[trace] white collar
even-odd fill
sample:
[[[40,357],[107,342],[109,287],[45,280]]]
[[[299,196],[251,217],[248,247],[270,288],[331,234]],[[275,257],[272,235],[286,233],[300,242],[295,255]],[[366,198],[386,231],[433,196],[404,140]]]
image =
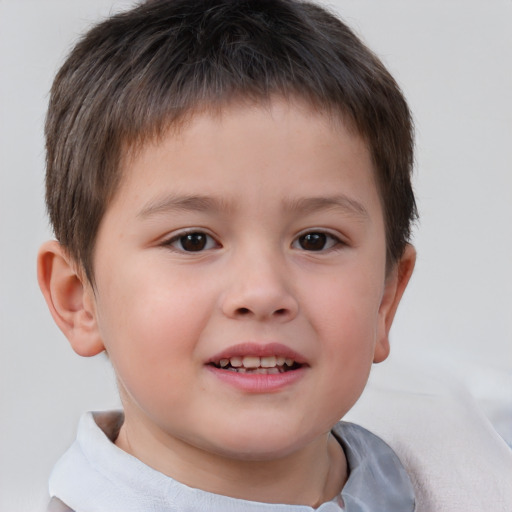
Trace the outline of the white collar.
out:
[[[55,466],[50,479],[50,494],[59,498],[77,512],[84,510],[98,512],[205,512],[313,512],[313,508],[308,506],[261,503],[232,498],[189,487],[147,466],[139,460],[118,448],[111,440],[115,438],[123,420],[122,412],[117,411],[97,413],[86,413],[81,417],[76,440]],[[410,512],[414,511],[414,495],[408,476],[396,455],[382,440],[361,427],[350,423],[340,422],[334,427],[333,432],[345,451],[349,468],[349,476],[340,497],[317,508],[317,512],[375,512],[379,511]]]

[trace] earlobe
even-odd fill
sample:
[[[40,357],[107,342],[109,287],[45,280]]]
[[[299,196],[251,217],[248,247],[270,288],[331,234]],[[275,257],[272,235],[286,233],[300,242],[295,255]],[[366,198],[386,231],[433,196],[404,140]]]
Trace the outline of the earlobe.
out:
[[[390,349],[389,340],[389,334],[398,306],[412,274],[414,269],[416,258],[416,253],[415,248],[411,245],[407,244],[404,253],[386,279],[385,288],[379,310],[379,321],[376,345],[374,355],[374,363],[380,363],[388,357]]]
[[[97,326],[95,304],[92,288],[83,276],[80,276],[76,266],[65,249],[57,241],[49,241],[42,245],[38,254],[37,272],[39,285],[54,320],[69,341],[72,347],[78,354],[86,357],[96,355],[105,349]]]

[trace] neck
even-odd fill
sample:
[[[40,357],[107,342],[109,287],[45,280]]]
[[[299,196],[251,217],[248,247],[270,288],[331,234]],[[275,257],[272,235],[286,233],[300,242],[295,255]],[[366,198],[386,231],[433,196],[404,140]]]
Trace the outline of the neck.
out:
[[[347,464],[342,448],[330,433],[324,434],[299,450],[276,459],[256,460],[247,460],[227,457],[206,451],[161,433],[138,428],[125,421],[115,442],[117,446],[158,471],[188,486],[221,495],[257,502],[308,505],[314,507],[332,499],[339,494],[347,478]]]

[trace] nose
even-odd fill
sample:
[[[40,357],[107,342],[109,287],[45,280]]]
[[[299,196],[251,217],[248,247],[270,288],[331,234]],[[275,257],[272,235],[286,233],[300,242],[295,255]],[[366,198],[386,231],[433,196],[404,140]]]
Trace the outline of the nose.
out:
[[[299,310],[299,304],[293,291],[292,280],[283,263],[278,258],[268,254],[254,254],[249,257],[240,257],[238,261],[232,263],[229,273],[229,278],[225,281],[228,285],[222,299],[222,310],[227,317],[238,319],[253,319],[261,321],[268,321],[287,322],[296,317]]]

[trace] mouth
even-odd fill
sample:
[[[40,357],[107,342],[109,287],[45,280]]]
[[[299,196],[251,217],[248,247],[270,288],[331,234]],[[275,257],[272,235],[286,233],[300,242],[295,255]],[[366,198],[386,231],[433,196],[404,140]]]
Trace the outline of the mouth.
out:
[[[217,378],[229,387],[245,394],[260,394],[277,393],[296,385],[307,375],[306,371],[310,366],[308,359],[285,344],[272,342],[268,343],[261,343],[250,342],[234,345],[218,353],[205,362],[206,367]]]
[[[245,356],[236,356],[223,358],[210,362],[209,365],[217,369],[244,374],[259,374],[268,375],[284,373],[300,369],[304,364],[297,362],[295,359],[278,355],[262,356],[247,355]]]

